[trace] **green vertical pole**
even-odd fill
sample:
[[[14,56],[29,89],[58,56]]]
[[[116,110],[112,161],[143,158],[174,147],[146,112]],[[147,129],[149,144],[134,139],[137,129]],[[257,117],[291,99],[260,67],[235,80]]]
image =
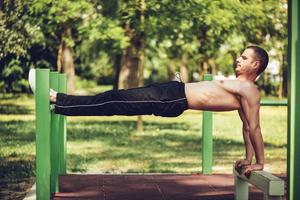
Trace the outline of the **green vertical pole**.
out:
[[[234,179],[234,184],[235,188],[234,193],[234,200],[248,200],[248,196],[249,192],[248,193],[249,187],[248,182],[247,182],[243,180],[237,176],[235,174]]]
[[[58,191],[58,179],[59,159],[58,161],[59,157],[58,150],[59,152],[58,145],[58,137],[59,117],[60,116],[51,111],[51,135],[50,133],[51,138],[50,142],[51,146],[51,185],[50,189],[51,193],[59,192]],[[58,72],[51,72],[50,75],[50,88],[55,89],[53,90],[58,90]],[[48,91],[48,96],[49,97],[49,90]],[[51,100],[48,97],[48,99],[48,101]]]
[[[36,84],[35,99],[36,105],[35,103],[36,115],[36,200],[49,200],[51,195],[50,188],[50,174],[51,170],[50,165],[51,160],[50,159],[50,126],[49,93],[49,69],[36,69]]]
[[[300,29],[300,5],[299,0],[289,0],[288,10],[289,28],[289,67],[288,90],[289,94],[288,113],[288,161],[288,200],[296,200],[300,199],[300,138],[300,98]]]
[[[213,155],[212,138],[212,112],[208,111],[203,111],[202,133],[202,173],[205,174],[211,174],[212,172],[212,159]],[[204,77],[204,81],[211,81],[212,79],[212,75],[210,74],[205,74]]]
[[[58,134],[59,140],[59,163],[59,174],[63,175],[66,174],[66,157],[67,153],[66,148],[67,135],[66,130],[66,117],[62,115],[59,115],[59,136]],[[59,74],[59,86],[58,91],[62,93],[66,93],[67,91],[67,78],[66,74]]]

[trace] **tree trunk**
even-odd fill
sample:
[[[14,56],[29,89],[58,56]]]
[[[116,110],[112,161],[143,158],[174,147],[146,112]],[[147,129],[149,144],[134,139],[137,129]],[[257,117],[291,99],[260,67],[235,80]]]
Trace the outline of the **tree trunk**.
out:
[[[70,94],[74,94],[75,88],[75,70],[73,60],[72,52],[71,48],[67,47],[66,46],[63,50],[62,56],[62,60],[63,72],[67,74],[67,83],[68,93]]]
[[[135,42],[136,38],[136,37],[135,35],[134,38],[131,39],[130,46],[127,47],[124,51],[121,60],[121,67],[119,75],[119,79],[118,88],[121,89],[126,89],[139,86],[138,85],[138,66],[139,68],[137,50]]]
[[[277,94],[280,100],[281,98],[282,100],[283,95],[282,97],[283,93],[283,69],[284,65],[283,56],[282,54],[281,59],[279,59],[280,66],[279,71],[279,80],[280,78],[279,82],[279,86],[278,89]]]
[[[62,57],[63,47],[63,43],[61,40],[61,42],[58,49],[57,62],[57,70],[58,72],[62,72]]]
[[[214,75],[218,74],[217,73],[217,68],[215,63],[213,59],[209,59],[208,61],[211,71],[210,73]]]
[[[209,73],[208,66],[207,62],[204,60],[202,61],[200,61],[199,74],[200,80],[203,80],[204,74],[205,74]]]
[[[207,54],[205,48],[205,46],[207,38],[207,27],[204,25],[202,25],[200,30],[199,31],[198,39],[199,41],[199,47],[198,51],[200,55],[199,66],[199,76],[201,81],[203,79],[203,75],[209,72],[209,67],[207,61],[208,61]]]
[[[144,73],[145,55],[145,39],[146,41],[144,29],[145,21],[145,13],[146,5],[145,0],[139,0],[138,2],[139,6],[138,10],[140,11],[140,22],[141,26],[140,41],[139,59],[138,81],[138,85],[139,87],[144,86]],[[137,131],[141,132],[144,130],[142,116],[138,116],[137,123]]]
[[[114,59],[114,64],[116,72],[114,79],[113,88],[114,89],[118,89],[119,78],[121,66],[121,60],[122,56],[121,54],[117,54]]]
[[[232,51],[229,51],[230,54],[232,58],[233,62],[232,65],[233,71],[236,75],[235,67],[236,69],[236,60],[238,56],[236,52]]]
[[[57,68],[58,72],[61,72],[66,73],[67,77],[67,86],[68,92],[69,94],[73,94],[75,90],[75,70],[74,66],[72,49],[69,47],[68,46],[66,42],[62,39],[60,44],[59,47],[57,59]],[[68,26],[63,29],[62,38],[72,38],[71,34],[71,30]]]
[[[189,77],[188,62],[187,54],[183,54],[181,58],[180,70],[181,80],[185,83],[187,83],[189,81]]]
[[[282,80],[283,85],[282,88],[283,86],[282,95],[283,97],[287,97],[288,93],[288,69],[287,56],[286,52],[284,52],[283,57],[283,61],[282,66],[283,64]]]
[[[124,51],[121,60],[121,67],[119,75],[119,79],[118,88],[121,89],[126,89],[134,87],[139,87],[144,85],[144,78],[143,80],[144,75],[143,70],[144,72],[144,63],[145,57],[144,52],[145,46],[145,42],[144,23],[145,17],[144,13],[146,8],[146,4],[144,0],[137,0],[137,11],[140,24],[140,31],[134,29],[130,27],[130,25],[126,22],[124,25],[124,27],[126,34],[130,39],[130,44]],[[137,131],[143,131],[143,125],[142,116],[138,116],[137,123]],[[126,6],[127,5],[128,1],[125,1]]]
[[[174,62],[173,63],[171,59],[168,64],[167,72],[168,74],[168,80],[170,80],[170,81],[175,79],[175,70],[176,68]]]

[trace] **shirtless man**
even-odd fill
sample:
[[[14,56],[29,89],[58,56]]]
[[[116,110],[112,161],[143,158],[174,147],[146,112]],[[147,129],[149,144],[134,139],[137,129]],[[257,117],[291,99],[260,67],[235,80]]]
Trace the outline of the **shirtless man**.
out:
[[[187,109],[217,111],[227,111],[238,110],[239,115],[243,124],[243,136],[245,144],[246,154],[245,159],[236,161],[235,165],[237,169],[243,168],[244,173],[248,174],[253,170],[262,170],[264,167],[264,146],[260,126],[259,119],[260,97],[259,92],[254,82],[259,75],[263,72],[268,63],[268,55],[265,50],[257,46],[248,46],[236,61],[236,72],[237,78],[234,80],[212,81],[205,81],[194,83],[183,83],[174,81],[161,84],[154,84],[144,87],[122,90],[113,90],[92,96],[76,96],[50,91],[50,101],[55,104],[55,113],[70,116],[88,116],[133,115],[154,115],[166,117],[175,117],[181,114]],[[29,83],[34,92],[35,84],[35,74],[34,70],[30,70],[29,77]],[[252,164],[253,155],[255,155],[256,163]]]
[[[263,50],[255,46],[249,46],[244,51],[241,56],[237,58],[235,71],[236,71],[237,78],[233,80],[216,81],[193,83],[186,84],[186,95],[188,103],[188,108],[191,109],[217,111],[225,111],[238,110],[239,115],[243,123],[243,136],[246,149],[246,154],[245,159],[236,162],[236,168],[244,168],[244,173],[248,175],[251,170],[262,170],[264,167],[264,146],[260,126],[259,116],[260,102],[260,94],[254,82],[259,75],[264,71],[268,63],[268,54]],[[252,158],[255,153],[256,163],[251,165]]]

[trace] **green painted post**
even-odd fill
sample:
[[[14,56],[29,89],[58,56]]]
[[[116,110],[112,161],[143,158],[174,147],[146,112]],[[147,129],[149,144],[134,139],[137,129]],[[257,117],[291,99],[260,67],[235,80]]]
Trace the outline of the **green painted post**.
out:
[[[288,117],[288,169],[287,167],[288,175],[288,200],[296,200],[300,199],[300,189],[299,191],[300,183],[300,122],[300,81],[300,29],[300,5],[299,0],[289,0],[288,11],[289,29],[288,34],[289,32],[289,67],[288,90],[289,94]]]
[[[58,150],[59,142],[59,115],[58,115],[53,112],[51,112],[51,135],[50,133],[51,139],[50,141],[51,147],[51,186],[50,188],[52,193],[58,192],[58,181],[59,161],[59,148]],[[57,91],[59,87],[58,86],[58,72],[51,72],[50,75],[50,88],[51,88]],[[49,89],[48,91],[48,98],[49,96]],[[49,97],[48,100],[49,102]]]
[[[58,134],[59,140],[59,149],[59,175],[63,175],[66,174],[66,157],[67,153],[66,148],[66,141],[67,137],[66,130],[66,117],[62,115],[59,115],[59,136]],[[67,78],[66,74],[59,74],[59,86],[58,91],[64,93],[68,92],[67,91]]]
[[[50,157],[50,121],[49,98],[49,69],[36,69],[36,89],[35,93],[36,125],[36,200],[49,200],[51,195],[50,188],[50,174],[51,170],[50,165],[51,160]]]
[[[205,174],[211,174],[212,172],[212,159],[213,155],[212,136],[212,112],[208,111],[203,111],[202,133],[202,173]],[[205,74],[204,77],[204,81],[211,81],[212,79],[212,75],[210,74]]]
[[[234,197],[236,197],[233,199],[238,200],[248,200],[248,193],[249,195],[248,188],[248,182],[245,181],[237,176],[234,176],[235,193]]]

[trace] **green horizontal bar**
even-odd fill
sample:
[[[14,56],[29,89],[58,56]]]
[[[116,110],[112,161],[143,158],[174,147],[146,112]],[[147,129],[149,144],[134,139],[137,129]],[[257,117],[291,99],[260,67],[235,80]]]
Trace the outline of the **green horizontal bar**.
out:
[[[261,100],[260,105],[263,106],[286,106],[288,105],[288,101],[286,100]]]

